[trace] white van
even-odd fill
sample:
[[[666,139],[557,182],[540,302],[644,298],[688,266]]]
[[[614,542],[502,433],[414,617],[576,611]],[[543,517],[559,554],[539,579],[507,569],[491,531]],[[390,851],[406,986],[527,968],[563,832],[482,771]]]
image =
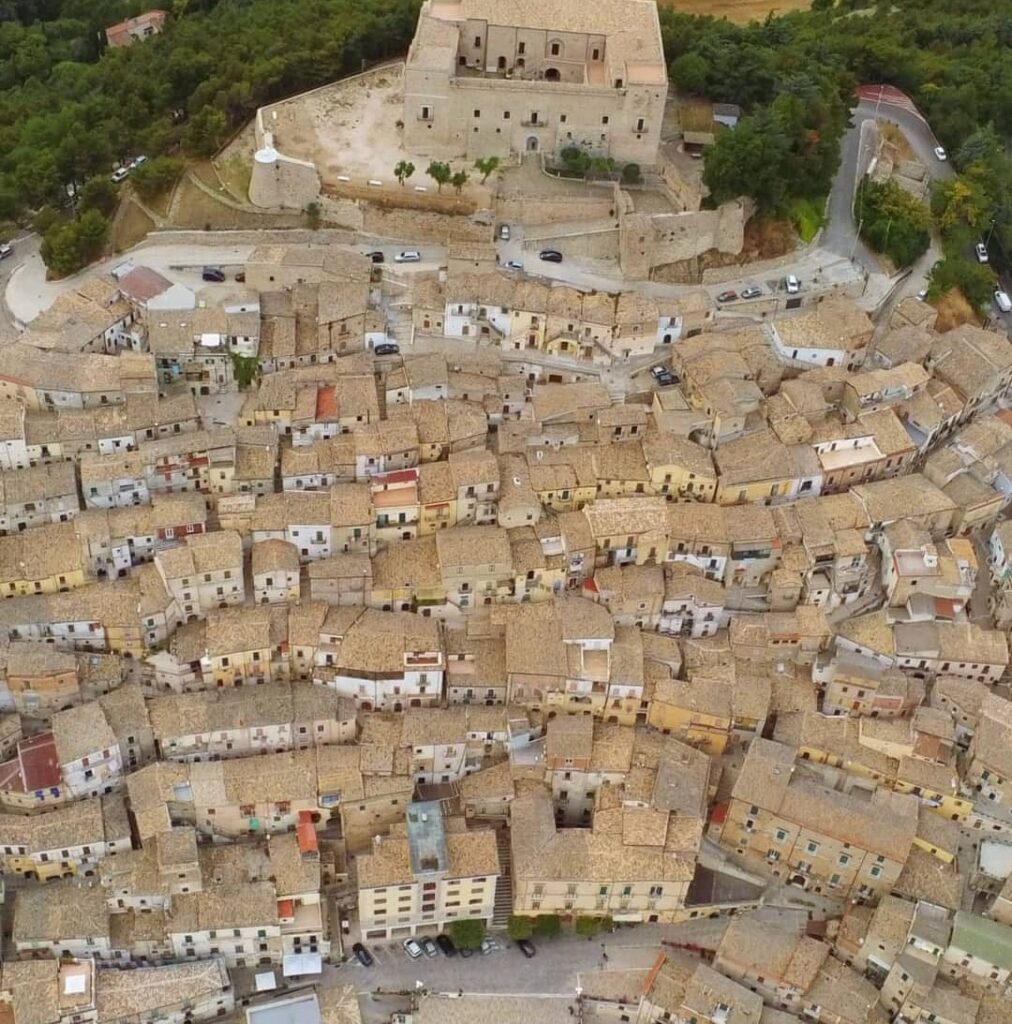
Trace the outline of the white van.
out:
[[[997,288],[994,293],[994,299],[996,304],[1001,312],[1006,313],[1012,312],[1012,301],[1007,293]]]

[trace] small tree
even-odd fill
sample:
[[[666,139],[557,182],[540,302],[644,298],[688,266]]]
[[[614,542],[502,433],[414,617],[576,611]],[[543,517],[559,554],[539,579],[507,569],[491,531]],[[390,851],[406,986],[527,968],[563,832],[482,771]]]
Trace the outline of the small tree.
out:
[[[319,202],[315,201],[310,201],[304,209],[307,220],[307,224],[310,229],[315,231],[320,227],[322,216],[322,208]]]
[[[239,385],[240,389],[244,390],[252,385],[256,377],[258,369],[258,363],[256,358],[252,356],[246,356],[236,353],[229,353],[233,368],[233,372],[235,379]]]
[[[561,932],[561,918],[557,915],[548,914],[550,915],[541,915],[534,919],[533,934],[538,937],[547,939],[556,937]]]
[[[613,921],[609,916],[597,917],[589,916],[591,917],[579,917],[576,922],[575,931],[579,935],[591,938],[595,936],[604,930],[610,930],[613,925]]]
[[[394,169],[394,173],[400,185],[404,186],[405,180],[411,177],[414,173],[416,169],[414,163],[404,160],[400,160],[396,165]]]
[[[564,148],[561,152],[561,158],[567,170],[575,174],[581,174],[585,175],[591,167],[591,157],[582,149],[575,146],[570,146]]]
[[[143,199],[150,200],[167,191],[176,181],[184,170],[184,162],[178,158],[161,156],[155,157],[138,167],[132,172],[130,180],[135,190]]]
[[[426,170],[426,174],[434,180],[437,184],[437,188],[440,192],[443,185],[449,183],[453,176],[450,165],[444,162],[432,161]]]
[[[507,923],[507,933],[510,939],[517,941],[530,938],[534,930],[534,922],[530,917],[510,914]]]
[[[452,175],[451,182],[457,194],[460,194],[462,188],[467,181],[469,177],[466,171],[459,170]]]
[[[481,183],[484,184],[489,176],[497,170],[501,162],[499,157],[494,156],[475,159],[474,166],[481,174]]]
[[[485,937],[486,929],[484,921],[480,919],[469,919],[467,920],[456,920],[451,923],[450,932],[453,943],[457,948],[475,950],[480,949],[482,941]]]

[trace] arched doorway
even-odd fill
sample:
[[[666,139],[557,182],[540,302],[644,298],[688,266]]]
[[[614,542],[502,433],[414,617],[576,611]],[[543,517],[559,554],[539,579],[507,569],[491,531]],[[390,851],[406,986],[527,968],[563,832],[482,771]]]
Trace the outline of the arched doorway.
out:
[[[553,67],[548,67],[545,72],[545,79],[549,81],[559,81],[561,76],[559,70]]]
[[[500,71],[505,71],[507,64],[505,56],[500,56],[497,62],[497,66]]]
[[[539,145],[538,137],[532,135],[527,138],[526,143],[526,150],[529,152],[537,152]]]
[[[515,65],[518,70],[523,70],[525,67],[525,58],[519,57],[516,61],[516,65]]]

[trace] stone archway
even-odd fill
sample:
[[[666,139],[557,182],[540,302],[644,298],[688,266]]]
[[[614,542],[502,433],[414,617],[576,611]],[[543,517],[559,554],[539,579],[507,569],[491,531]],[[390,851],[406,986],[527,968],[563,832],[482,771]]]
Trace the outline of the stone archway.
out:
[[[561,76],[558,68],[550,67],[545,70],[545,80],[550,81],[560,81]]]
[[[539,147],[539,142],[538,137],[532,135],[527,138],[525,147],[527,152],[537,152]]]

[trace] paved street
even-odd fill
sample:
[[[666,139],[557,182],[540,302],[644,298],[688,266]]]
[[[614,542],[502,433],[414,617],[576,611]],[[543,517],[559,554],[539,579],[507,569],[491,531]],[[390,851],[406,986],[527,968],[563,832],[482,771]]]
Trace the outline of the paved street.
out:
[[[871,273],[880,270],[874,258],[857,236],[857,226],[851,215],[854,194],[859,179],[864,174],[873,155],[870,143],[871,133],[866,129],[862,133],[862,126],[877,119],[896,124],[903,132],[915,154],[935,180],[945,180],[953,176],[951,164],[937,160],[932,151],[939,143],[922,117],[904,104],[892,101],[886,93],[882,99],[861,98],[851,112],[852,126],[842,138],[840,166],[831,191],[829,203],[829,222],[822,236],[822,245],[841,257],[853,259]],[[910,283],[914,291],[923,286],[923,275],[919,281]]]
[[[488,956],[476,955],[468,959],[439,957],[411,961],[398,943],[368,943],[377,965],[366,969],[353,960],[336,967],[326,967],[323,982],[353,984],[359,993],[415,991],[419,980],[428,988],[441,992],[492,993],[518,993],[556,995],[575,992],[579,973],[607,968],[613,969],[650,967],[662,949],[661,940],[715,947],[727,926],[727,919],[705,919],[672,926],[648,925],[618,928],[615,932],[590,939],[569,935],[548,941],[534,940],[538,955],[528,960],[505,936],[495,935],[502,948]]]

